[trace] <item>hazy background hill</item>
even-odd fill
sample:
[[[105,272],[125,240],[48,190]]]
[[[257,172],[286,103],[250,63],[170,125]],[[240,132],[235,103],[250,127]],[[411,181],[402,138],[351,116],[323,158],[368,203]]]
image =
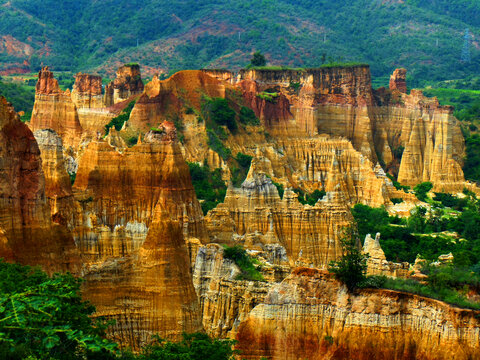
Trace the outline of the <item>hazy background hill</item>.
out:
[[[0,2],[0,62],[3,69],[18,67],[37,69],[42,62],[59,71],[94,70],[101,73],[110,73],[121,63],[132,61],[140,62],[145,70],[161,69],[167,72],[186,68],[217,67],[238,68],[246,65],[253,50],[262,50],[271,64],[308,67],[331,61],[359,61],[371,64],[373,74],[378,77],[388,75],[395,67],[404,66],[417,81],[463,78],[478,73],[480,69],[480,1],[476,0],[289,0],[226,0],[222,1],[198,0],[13,0]],[[467,27],[471,33],[471,62],[460,61],[464,42],[463,35]],[[28,66],[22,63],[28,59]]]

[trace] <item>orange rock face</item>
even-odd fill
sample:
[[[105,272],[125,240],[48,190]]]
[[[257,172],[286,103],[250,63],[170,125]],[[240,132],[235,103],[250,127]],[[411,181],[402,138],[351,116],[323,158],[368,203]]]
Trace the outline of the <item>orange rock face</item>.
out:
[[[82,134],[82,130],[75,105],[71,98],[70,91],[63,91],[59,88],[58,83],[54,78],[52,72],[46,67],[39,72],[36,88],[35,102],[32,114],[30,125],[33,131],[44,129],[51,129],[61,136],[65,146],[71,146],[76,147],[80,140]]]
[[[44,130],[39,130],[35,131],[34,135],[40,150],[45,178],[45,194],[48,200],[52,217],[55,222],[64,225],[72,226],[72,214],[74,203],[70,177],[67,172],[63,154],[63,147],[61,138],[52,130],[48,129]]]
[[[49,207],[45,195],[45,180],[39,148],[32,133],[25,124],[21,123],[12,106],[1,96],[0,103],[0,162],[0,257],[31,265],[40,265],[49,271],[70,270],[75,271],[78,264],[72,237],[67,233],[65,228],[51,223]]]
[[[271,288],[263,303],[254,308],[247,319],[241,324],[237,335],[238,347],[242,352],[242,359],[257,359],[263,356],[272,359],[352,359],[356,360],[379,359],[472,359],[480,357],[478,311],[462,310],[438,301],[414,295],[387,290],[362,290],[352,295],[328,274],[314,269],[298,268],[280,284]]]
[[[141,143],[131,148],[116,148],[109,144],[109,139],[96,141],[89,144],[81,159],[74,188],[82,208],[80,221],[73,230],[77,244],[82,253],[86,266],[84,295],[97,306],[97,314],[118,320],[110,333],[113,337],[121,342],[137,348],[150,340],[152,335],[157,333],[164,337],[177,337],[184,331],[190,332],[201,330],[201,318],[190,272],[190,257],[185,241],[194,238],[206,242],[206,230],[204,226],[202,212],[191,183],[188,167],[183,159],[176,137],[173,124],[166,123],[157,131],[147,133]]]
[[[104,102],[107,107],[123,101],[135,95],[140,95],[144,89],[144,85],[141,76],[139,65],[131,64],[132,65],[127,64],[119,68],[116,73],[116,79],[106,86],[105,93]]]
[[[390,78],[389,87],[391,91],[397,90],[401,93],[407,93],[406,75],[407,71],[407,70],[402,68],[400,69],[396,69]]]
[[[344,199],[339,198],[340,194],[334,191],[328,194],[324,201],[319,201],[315,206],[303,205],[298,202],[296,193],[287,188],[281,200],[276,189],[271,179],[262,173],[256,173],[253,165],[247,177],[240,190],[229,186],[224,203],[210,211],[206,219],[210,234],[215,241],[231,243],[242,241],[247,245],[255,245],[280,244],[285,248],[292,265],[297,261],[318,267],[326,267],[329,261],[336,259],[341,252],[339,237],[344,226],[348,225],[351,220],[349,212]]]
[[[72,92],[72,98],[75,104],[78,109],[83,108],[100,108],[104,107],[103,101],[102,88],[102,77],[93,75],[80,73],[75,76],[75,81]]]

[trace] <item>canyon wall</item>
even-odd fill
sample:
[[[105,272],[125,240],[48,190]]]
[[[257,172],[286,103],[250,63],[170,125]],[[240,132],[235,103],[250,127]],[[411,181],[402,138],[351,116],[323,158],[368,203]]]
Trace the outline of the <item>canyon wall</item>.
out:
[[[480,356],[480,350],[478,343],[480,329],[477,311],[459,309],[438,301],[410,294],[387,290],[379,290],[367,289],[351,294],[327,273],[316,269],[298,268],[280,284],[272,287],[262,304],[258,305],[251,311],[249,316],[240,326],[237,333],[238,347],[244,359],[258,359],[262,356],[272,359],[366,359],[473,359]]]

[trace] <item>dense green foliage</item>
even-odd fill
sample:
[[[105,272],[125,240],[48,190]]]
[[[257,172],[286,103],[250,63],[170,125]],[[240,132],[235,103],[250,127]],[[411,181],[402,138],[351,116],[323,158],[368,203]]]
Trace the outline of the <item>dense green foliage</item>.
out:
[[[247,125],[253,125],[255,126],[260,125],[260,121],[257,117],[252,109],[248,108],[249,107],[242,106],[239,113],[239,120],[242,124]]]
[[[276,187],[280,198],[283,199],[284,191],[284,187],[283,185],[272,180],[273,185]]]
[[[419,184],[414,187],[414,191],[417,198],[421,201],[426,201],[427,199],[427,193],[433,188],[433,184],[430,182],[424,182]]]
[[[89,316],[94,313],[95,308],[80,298],[80,281],[69,274],[57,274],[50,277],[40,270],[17,264],[4,263],[0,258],[0,358],[12,360],[22,359],[37,360],[98,360],[157,360],[161,359],[196,360],[204,359],[223,360],[231,360],[238,351],[231,349],[237,341],[214,339],[203,333],[183,334],[183,340],[176,343],[155,337],[153,343],[145,347],[137,354],[133,354],[128,351],[120,351],[117,344],[104,338],[107,325],[102,319],[95,322]],[[240,252],[234,252],[234,257],[244,264],[249,264]],[[259,275],[247,267],[248,274]]]
[[[135,101],[131,101],[127,106],[121,113],[121,114],[115,117],[106,125],[105,126],[105,135],[108,135],[109,132],[111,127],[115,127],[116,130],[119,131],[121,130],[125,122],[128,121],[132,110],[135,104]]]
[[[197,198],[201,201],[201,205],[204,215],[206,215],[208,211],[216,207],[218,203],[223,202],[225,197],[227,188],[221,176],[221,169],[216,169],[212,171],[206,163],[204,166],[194,163],[188,163],[193,186],[195,190]]]
[[[80,281],[69,274],[60,274],[50,277],[40,270],[19,265],[6,263],[0,260],[0,357],[4,359],[22,359],[30,357],[32,359],[75,359],[106,358],[116,350],[116,344],[104,339],[103,336],[106,326],[103,322],[94,323],[89,316],[95,311],[94,307],[82,301],[80,294]]]
[[[388,260],[397,261],[406,261],[413,263],[418,255],[428,260],[434,260],[441,254],[453,253],[456,265],[469,267],[476,266],[480,263],[480,221],[479,202],[472,193],[466,192],[466,197],[460,198],[445,194],[439,193],[434,197],[435,201],[428,199],[431,205],[431,211],[421,207],[417,207],[409,218],[405,219],[389,216],[384,208],[371,208],[364,205],[358,204],[352,209],[352,213],[357,223],[360,236],[364,238],[366,234],[381,233],[380,243]],[[451,207],[446,207],[447,203]]]
[[[216,133],[211,129],[207,129],[207,143],[212,150],[218,153],[223,160],[227,160],[230,158],[231,154],[231,150],[224,145]]]
[[[242,272],[237,277],[238,280],[264,281],[263,275],[262,275],[254,264],[259,262],[249,256],[245,249],[241,245],[236,245],[232,247],[224,246],[224,258],[233,260]]]
[[[175,343],[156,337],[154,343],[145,347],[140,354],[132,358],[132,360],[202,360],[206,359],[217,360],[227,360],[234,359],[234,355],[239,352],[231,349],[236,342],[235,340],[222,340],[210,338],[207,334],[201,333],[194,333],[192,334],[183,334],[183,340]]]
[[[368,256],[363,254],[359,248],[358,239],[358,235],[353,226],[348,228],[344,229],[343,237],[340,239],[342,247],[342,255],[338,260],[330,262],[328,268],[329,272],[333,273],[336,279],[340,281],[346,285],[349,291],[354,291],[366,278],[367,262]]]
[[[471,62],[461,62],[464,29],[469,28],[474,37],[478,39],[480,5],[478,1],[468,0],[389,1],[385,2],[366,0],[347,1],[313,0],[214,1],[174,0],[168,2],[148,0],[63,1],[47,0],[10,0],[7,6],[0,6],[1,21],[0,32],[32,45],[34,52],[30,59],[32,70],[38,70],[41,62],[52,65],[55,70],[86,70],[105,64],[134,61],[143,65],[172,70],[195,68],[245,66],[255,50],[263,53],[270,64],[283,64],[296,67],[310,67],[337,61],[360,61],[372,64],[373,75],[382,76],[390,74],[395,67],[405,66],[414,77],[421,80],[460,78],[479,72],[479,49],[471,45]],[[2,53],[0,63],[4,66],[23,61],[23,55]],[[217,31],[222,27],[236,31]],[[8,0],[2,0],[0,5],[5,5]],[[198,28],[205,29],[199,36]],[[161,46],[168,43],[174,46]]]
[[[279,93],[277,92],[271,92],[263,91],[259,93],[256,96],[262,99],[272,103],[276,103]]]
[[[477,134],[475,134],[466,138],[466,154],[467,154],[463,170],[466,179],[476,181],[480,181],[480,136]]]
[[[226,126],[231,132],[235,132],[238,127],[236,121],[236,115],[235,111],[231,108],[227,99],[221,98],[216,98],[210,99],[205,97],[202,103],[202,114],[205,116],[203,117],[210,120],[216,125],[222,125]]]
[[[35,93],[34,86],[31,86],[23,84],[21,85],[17,83],[0,81],[0,95],[5,97],[14,107],[15,111],[25,111],[26,116],[21,118],[23,121],[30,120],[32,110],[34,105]]]
[[[318,200],[324,197],[326,193],[324,190],[316,190],[311,193],[305,193],[303,190],[299,189],[293,189],[293,190],[298,196],[298,201],[303,204],[308,204],[312,206],[316,204]]]
[[[428,266],[428,277],[426,283],[422,283],[412,279],[402,279],[400,278],[394,279],[383,276],[370,276],[359,286],[364,287],[383,288],[407,292],[423,296],[440,300],[459,307],[480,310],[480,303],[468,300],[465,294],[470,288],[477,291],[479,290],[480,276],[466,269],[449,265],[436,267]]]

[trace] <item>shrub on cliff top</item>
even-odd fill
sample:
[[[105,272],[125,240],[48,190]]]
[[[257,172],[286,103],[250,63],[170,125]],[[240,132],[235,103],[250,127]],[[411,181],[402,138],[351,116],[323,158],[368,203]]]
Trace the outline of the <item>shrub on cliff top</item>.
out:
[[[231,108],[227,99],[221,98],[215,98],[211,99],[205,99],[202,103],[202,112],[204,116],[212,121],[217,125],[225,125],[231,132],[235,132],[238,128],[237,124],[235,120],[236,115],[235,111]]]

